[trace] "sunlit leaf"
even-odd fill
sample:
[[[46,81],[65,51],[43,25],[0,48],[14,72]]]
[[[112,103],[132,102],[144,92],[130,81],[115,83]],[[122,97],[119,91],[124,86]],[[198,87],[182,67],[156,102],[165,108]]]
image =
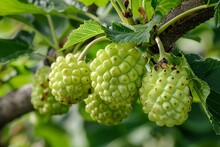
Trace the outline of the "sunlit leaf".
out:
[[[0,16],[8,15],[21,14],[27,13],[36,14],[45,14],[45,11],[42,9],[41,9],[34,5],[30,4],[23,3],[17,0],[0,0]]]
[[[98,6],[103,6],[107,4],[109,0],[77,0],[83,3],[84,5],[88,6],[94,3],[95,4]]]
[[[132,12],[134,17],[140,16],[139,15],[138,9],[139,9],[141,5],[141,2],[143,1],[139,0],[135,0],[135,3],[133,0],[131,5],[132,7]]]
[[[80,27],[75,30],[73,30],[71,34],[68,36],[68,40],[64,45],[62,49],[65,49],[74,45],[80,42],[86,41],[86,40],[99,34],[104,33],[104,32],[99,24],[93,21],[85,21],[84,24],[80,25]]]

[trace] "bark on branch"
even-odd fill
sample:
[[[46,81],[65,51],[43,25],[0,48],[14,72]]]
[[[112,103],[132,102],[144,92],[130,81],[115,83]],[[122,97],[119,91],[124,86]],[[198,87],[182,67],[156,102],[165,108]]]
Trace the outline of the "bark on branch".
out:
[[[159,35],[160,38],[163,43],[166,52],[168,52],[173,48],[173,44],[181,37],[185,34],[192,29],[196,27],[200,24],[208,20],[214,16],[214,8],[212,7],[210,8],[206,8],[202,10],[194,12],[180,19],[171,25],[167,28],[160,34]],[[158,25],[157,28],[157,29],[161,27],[164,24],[176,16],[182,13],[183,12],[198,6],[203,5],[204,5],[203,0],[190,0],[184,2],[180,5],[177,7],[166,16],[162,24]],[[157,45],[155,45],[152,47],[152,51],[156,53],[158,53],[158,49]]]
[[[31,84],[27,84],[29,85],[26,85],[17,90],[10,93],[6,96],[4,98],[0,98],[0,129],[6,125],[9,122],[21,116],[26,113],[31,111],[34,110],[34,109],[30,101],[31,97],[31,88],[32,90]]]

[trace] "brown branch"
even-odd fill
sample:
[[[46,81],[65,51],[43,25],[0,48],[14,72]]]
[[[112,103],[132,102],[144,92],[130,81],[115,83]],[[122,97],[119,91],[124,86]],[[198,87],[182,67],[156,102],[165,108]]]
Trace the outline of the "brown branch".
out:
[[[165,17],[162,23],[158,25],[158,29],[160,27],[167,22],[178,15],[188,10],[204,4],[203,0],[186,0],[178,6],[165,16]]]
[[[164,30],[159,36],[163,44],[166,51],[167,52],[171,51],[172,47],[173,49],[173,44],[181,37],[189,31],[193,29],[200,24],[208,20],[214,16],[214,8],[205,8],[205,9],[198,11],[195,12],[188,15],[177,21]],[[168,21],[181,13],[190,9],[198,6],[203,5],[203,1],[199,0],[190,0],[183,3],[179,6],[177,7],[166,16],[163,23],[157,26],[157,30],[159,28]],[[153,52],[158,53],[158,50],[157,45],[155,45],[151,48]]]
[[[34,109],[30,101],[32,88],[31,84],[28,84],[15,91],[11,92],[3,98],[0,98],[0,129],[4,127],[7,123],[21,116],[26,113],[31,111],[34,110]]]

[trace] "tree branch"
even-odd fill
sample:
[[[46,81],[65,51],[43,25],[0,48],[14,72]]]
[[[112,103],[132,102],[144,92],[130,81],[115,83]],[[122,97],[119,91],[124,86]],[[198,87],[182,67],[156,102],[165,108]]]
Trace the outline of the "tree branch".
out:
[[[171,25],[167,28],[160,34],[159,35],[160,38],[163,43],[164,47],[166,51],[167,52],[171,51],[171,50],[173,47],[173,43],[174,43],[181,37],[186,33],[200,24],[208,20],[212,17],[214,16],[214,8],[210,7],[212,8],[206,8],[202,10],[194,12],[180,19]],[[157,29],[160,28],[160,27],[171,19],[180,14],[183,12],[198,6],[203,5],[203,1],[199,0],[191,0],[183,2],[181,5],[180,5],[177,7],[167,15],[162,23],[157,26]],[[156,44],[151,48],[154,53],[158,53],[158,48]]]
[[[157,26],[158,28],[162,26],[164,24],[178,15],[188,10],[204,4],[203,0],[186,0],[178,6],[165,16],[165,17],[162,23]]]
[[[0,98],[0,129],[4,127],[7,123],[21,116],[26,113],[31,111],[34,110],[34,109],[30,101],[32,88],[31,84],[28,84],[15,91],[9,93],[9,94],[2,98]]]

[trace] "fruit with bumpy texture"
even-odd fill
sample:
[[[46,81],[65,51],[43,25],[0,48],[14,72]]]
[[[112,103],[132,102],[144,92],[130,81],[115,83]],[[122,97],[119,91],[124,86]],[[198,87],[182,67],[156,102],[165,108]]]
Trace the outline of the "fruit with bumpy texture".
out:
[[[145,61],[140,51],[130,45],[120,44],[115,44],[113,43],[108,45],[105,49],[101,49],[97,52],[96,57],[91,63],[90,67],[92,71],[91,75],[92,85],[94,87],[94,91],[99,94],[102,99],[106,101],[113,102],[126,103],[130,103],[138,92],[138,90],[141,86],[141,82],[145,69]]]
[[[77,61],[77,59],[71,52],[64,57],[60,55],[56,60],[51,66],[52,70],[49,76],[49,85],[52,90],[52,94],[56,97],[54,98],[61,103],[66,104],[75,104],[85,99],[92,90],[91,83],[90,75],[91,71],[85,61]]]
[[[106,126],[116,125],[120,123],[123,119],[127,118],[129,114],[131,111],[131,104],[126,104],[124,105],[116,103],[110,102],[109,102],[102,100],[98,94],[92,93],[94,94],[89,95],[89,96],[86,100],[85,98],[86,108],[86,112],[90,114],[91,118],[101,124],[108,125]]]
[[[49,87],[48,78],[48,76],[51,70],[50,67],[46,66],[43,67],[38,69],[34,77],[33,82],[32,94],[31,101],[35,109],[39,110],[40,114],[47,114],[51,115],[62,114],[67,112],[69,108],[70,107],[62,104],[61,104],[54,99],[56,98],[52,95],[51,90]]]
[[[152,121],[156,121],[156,124],[160,126],[166,125],[166,126],[170,127],[184,123],[188,116],[188,113],[191,109],[192,98],[190,93],[189,82],[189,76],[185,69],[180,66],[176,66],[168,65],[164,68],[158,67],[157,70],[153,68],[151,73],[146,73],[142,81],[142,86],[140,89],[140,100],[143,106],[144,113],[148,114],[148,118]]]

